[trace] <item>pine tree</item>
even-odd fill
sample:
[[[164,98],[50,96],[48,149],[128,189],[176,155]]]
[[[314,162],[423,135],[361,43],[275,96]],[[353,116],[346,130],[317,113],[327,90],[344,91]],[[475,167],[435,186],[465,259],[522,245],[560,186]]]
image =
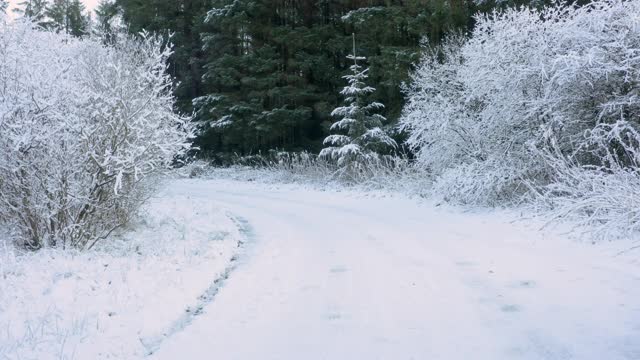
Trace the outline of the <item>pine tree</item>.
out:
[[[132,33],[139,33],[142,29],[162,34],[173,34],[171,41],[175,47],[170,70],[177,83],[175,94],[181,111],[197,113],[196,120],[204,126],[197,142],[203,153],[233,152],[243,154],[271,149],[319,151],[333,121],[329,114],[340,102],[338,91],[344,86],[342,76],[352,63],[344,59],[351,51],[351,32],[359,33],[359,54],[366,56],[370,68],[368,82],[377,89],[369,99],[385,104],[380,113],[394,123],[399,117],[405,101],[400,85],[408,80],[411,67],[421,59],[420,40],[424,37],[437,46],[447,31],[465,29],[474,23],[470,16],[477,7],[474,1],[454,0],[327,0],[309,1],[271,0],[115,0],[122,10],[122,18]]]
[[[90,21],[89,16],[85,15],[85,5],[79,0],[53,0],[52,4],[46,8],[46,15],[49,19],[48,26],[55,29],[77,37],[85,36],[88,32]]]
[[[0,13],[6,13],[6,12],[8,5],[8,4],[7,0],[0,0]]]
[[[348,83],[339,94],[345,96],[345,105],[334,109],[331,115],[340,119],[331,126],[330,130],[339,134],[329,135],[324,141],[325,148],[320,153],[321,157],[336,161],[340,167],[357,167],[361,163],[379,154],[391,151],[397,147],[396,143],[382,128],[386,118],[376,112],[385,107],[380,102],[368,102],[368,96],[376,90],[366,84],[368,68],[364,69],[357,61],[365,61],[366,57],[356,56],[355,35],[353,35],[353,53],[346,58],[354,62],[350,68],[351,74],[344,76]]]
[[[27,0],[17,3],[18,5],[13,11],[16,15],[29,18],[33,21],[39,25],[44,26],[45,24],[45,16],[47,5],[47,0]]]
[[[169,39],[174,47],[174,52],[170,59],[169,73],[175,78],[176,84],[174,93],[178,101],[177,109],[188,114],[193,111],[192,104],[193,99],[203,95],[202,88],[202,32],[199,27],[202,21],[210,7],[211,0],[121,0],[115,0],[121,10],[122,18],[129,31],[136,34],[144,30],[162,35]]]
[[[117,34],[122,28],[121,10],[114,0],[101,0],[98,5],[95,11],[96,18],[95,19],[95,23],[94,34],[103,39],[106,44],[111,44],[115,42]]]

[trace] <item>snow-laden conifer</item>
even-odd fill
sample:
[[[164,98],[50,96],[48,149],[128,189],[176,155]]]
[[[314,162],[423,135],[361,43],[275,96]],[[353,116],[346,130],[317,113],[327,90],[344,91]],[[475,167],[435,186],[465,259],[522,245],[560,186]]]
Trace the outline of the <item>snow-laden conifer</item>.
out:
[[[348,81],[348,85],[339,93],[344,96],[345,105],[338,107],[332,111],[331,115],[338,119],[330,128],[333,133],[324,139],[324,147],[319,156],[337,162],[338,166],[356,171],[365,162],[375,158],[380,154],[388,153],[396,148],[397,144],[383,129],[383,125],[386,121],[385,117],[378,113],[385,106],[378,102],[370,102],[367,97],[376,90],[366,84],[368,68],[363,68],[358,62],[364,62],[367,57],[357,56],[354,37],[353,53],[346,57],[354,63],[350,67],[351,73],[343,77]]]

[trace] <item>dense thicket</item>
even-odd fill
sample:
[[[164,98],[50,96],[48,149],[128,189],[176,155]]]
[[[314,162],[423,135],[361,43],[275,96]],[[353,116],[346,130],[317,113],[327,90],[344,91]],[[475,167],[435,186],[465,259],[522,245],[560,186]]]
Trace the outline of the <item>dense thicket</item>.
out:
[[[615,229],[636,228],[640,222],[638,211],[640,180],[640,108],[638,101],[640,82],[640,1],[607,0],[580,7],[550,6],[541,11],[522,9],[482,16],[470,37],[451,36],[443,47],[428,49],[408,88],[409,100],[400,124],[411,134],[408,143],[416,148],[418,161],[436,177],[436,190],[440,195],[463,202],[496,204],[521,200],[523,196],[539,196],[567,213],[583,212],[593,221],[619,221]]]
[[[144,198],[148,176],[165,168],[188,149],[192,129],[188,120],[175,113],[171,79],[166,73],[166,62],[171,50],[161,46],[164,41],[151,35],[140,38],[121,37],[114,46],[104,46],[100,41],[90,38],[80,40],[67,34],[45,31],[28,21],[0,22],[0,224],[30,249],[51,246],[88,248],[125,224]]]
[[[176,84],[175,93],[178,103],[178,108],[184,112],[192,112],[191,104],[193,99],[205,93],[202,88],[203,65],[205,60],[202,49],[201,32],[202,23],[207,11],[211,8],[210,0],[113,0],[122,12],[122,17],[129,31],[136,34],[143,30],[162,35],[166,38],[170,38],[174,48],[174,52],[171,57],[169,72],[175,79]]]
[[[261,150],[274,149],[319,151],[332,123],[331,110],[344,101],[339,93],[344,75],[350,70],[345,57],[351,50],[351,34],[356,33],[358,53],[368,58],[369,82],[376,89],[367,100],[386,104],[382,113],[392,125],[396,123],[405,102],[400,86],[421,56],[420,41],[425,38],[436,47],[448,32],[457,31],[465,32],[473,27],[475,13],[485,13],[495,9],[523,5],[541,6],[551,1],[511,0],[505,1],[426,0],[152,0],[102,0],[91,26],[109,42],[112,18],[117,18],[132,34],[144,30],[170,37],[176,49],[170,60],[169,72],[174,77],[178,111],[194,113],[203,130],[198,141],[204,155],[222,152],[253,153]],[[18,11],[46,27],[54,28],[79,37],[89,33],[89,21],[79,0],[23,0]],[[396,141],[403,136],[396,134]]]

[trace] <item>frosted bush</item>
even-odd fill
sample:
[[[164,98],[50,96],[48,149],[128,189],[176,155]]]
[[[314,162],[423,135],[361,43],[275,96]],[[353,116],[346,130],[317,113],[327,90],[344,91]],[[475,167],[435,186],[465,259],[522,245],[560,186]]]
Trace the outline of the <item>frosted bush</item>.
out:
[[[406,90],[408,101],[401,119],[401,127],[409,132],[408,144],[416,151],[418,163],[435,177],[434,193],[459,203],[493,204],[514,203],[533,196],[547,204],[588,214],[599,223],[625,221],[627,225],[617,224],[630,231],[637,217],[624,211],[640,207],[640,200],[630,188],[637,182],[640,153],[640,1],[604,0],[580,7],[560,4],[541,10],[511,9],[478,17],[476,26],[470,37],[452,36],[439,48],[425,48],[425,54]],[[602,207],[597,209],[593,198],[598,198]],[[631,191],[629,198],[623,197],[626,191]]]
[[[17,21],[12,23],[0,22],[0,219],[26,247],[33,248],[49,246],[88,248],[125,224],[144,198],[149,176],[168,166],[174,158],[188,150],[192,129],[187,119],[173,112],[174,99],[171,90],[171,80],[166,71],[166,61],[171,52],[159,38],[142,34],[140,38],[122,37],[114,46],[104,46],[99,40],[87,39],[82,40],[38,29],[29,22]]]

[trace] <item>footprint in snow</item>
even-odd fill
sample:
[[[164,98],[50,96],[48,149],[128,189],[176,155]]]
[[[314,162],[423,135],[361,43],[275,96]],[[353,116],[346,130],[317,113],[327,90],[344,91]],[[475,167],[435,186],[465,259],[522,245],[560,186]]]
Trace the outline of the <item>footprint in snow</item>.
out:
[[[335,274],[339,273],[343,273],[347,271],[348,269],[346,267],[342,266],[336,266],[332,268],[331,267],[330,272]]]
[[[523,288],[525,289],[532,288],[536,287],[536,282],[534,281],[528,280],[524,280],[522,281],[518,281],[514,282],[509,285],[510,288]]]
[[[457,261],[455,264],[460,267],[470,267],[476,265],[472,262],[470,261]]]
[[[519,312],[522,310],[520,306],[512,304],[509,304],[501,306],[500,310],[503,312],[508,313],[514,313]]]

